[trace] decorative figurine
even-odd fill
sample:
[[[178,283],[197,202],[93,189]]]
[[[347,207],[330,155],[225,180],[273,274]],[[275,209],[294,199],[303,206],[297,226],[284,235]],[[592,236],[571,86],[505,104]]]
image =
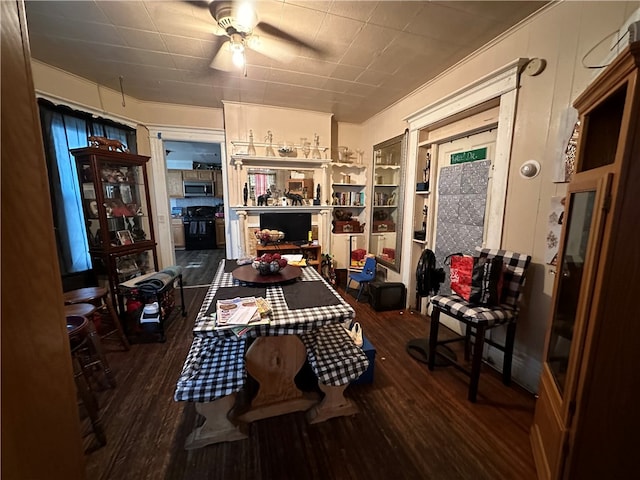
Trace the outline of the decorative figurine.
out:
[[[250,156],[256,156],[256,150],[254,145],[253,134],[251,129],[249,132],[249,143],[247,153]]]
[[[313,149],[311,153],[313,159],[321,159],[321,154],[319,148],[319,137],[316,132],[315,134],[314,132],[314,145]],[[319,201],[319,197],[318,195],[318,199]]]
[[[265,138],[267,142],[266,150],[265,155],[268,157],[275,157],[275,153],[272,146],[273,136],[272,132],[269,129]]]
[[[243,193],[243,201],[244,201],[243,205],[246,206],[247,206],[248,196],[248,184],[246,183],[244,184]]]
[[[429,152],[426,155],[426,164],[424,169],[423,170],[423,179],[424,183],[429,183],[430,167],[431,156]]]
[[[318,184],[316,190],[316,198],[313,200],[313,204],[316,205],[321,205],[320,195],[321,189],[320,184]]]

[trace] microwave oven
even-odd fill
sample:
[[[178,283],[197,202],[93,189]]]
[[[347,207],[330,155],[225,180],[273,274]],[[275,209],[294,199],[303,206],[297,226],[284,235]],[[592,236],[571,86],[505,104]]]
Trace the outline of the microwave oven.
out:
[[[191,182],[184,182],[184,193],[185,197],[210,196],[214,196],[214,190],[212,182],[197,182],[193,181]]]

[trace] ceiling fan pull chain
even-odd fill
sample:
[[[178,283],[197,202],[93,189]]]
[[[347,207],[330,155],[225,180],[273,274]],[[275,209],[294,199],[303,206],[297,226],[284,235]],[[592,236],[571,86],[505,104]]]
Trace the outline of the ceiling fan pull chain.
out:
[[[123,87],[123,76],[119,76],[119,80],[121,93],[122,97],[122,107],[126,107],[125,98]]]

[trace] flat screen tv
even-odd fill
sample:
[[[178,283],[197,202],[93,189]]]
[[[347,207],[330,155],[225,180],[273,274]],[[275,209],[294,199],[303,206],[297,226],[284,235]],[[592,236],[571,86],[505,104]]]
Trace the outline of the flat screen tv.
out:
[[[277,212],[272,213],[260,213],[260,229],[265,229],[278,230],[285,233],[283,242],[300,245],[308,243],[308,233],[312,228],[312,224],[311,213],[291,212]]]

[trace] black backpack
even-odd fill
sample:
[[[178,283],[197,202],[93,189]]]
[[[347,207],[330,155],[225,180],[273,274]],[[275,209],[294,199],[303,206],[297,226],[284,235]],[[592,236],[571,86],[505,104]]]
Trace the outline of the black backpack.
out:
[[[436,258],[434,252],[429,249],[425,249],[422,254],[418,263],[416,271],[416,291],[419,296],[429,296],[433,291],[433,294],[437,294],[441,284],[445,279],[445,274],[443,268],[436,268]]]

